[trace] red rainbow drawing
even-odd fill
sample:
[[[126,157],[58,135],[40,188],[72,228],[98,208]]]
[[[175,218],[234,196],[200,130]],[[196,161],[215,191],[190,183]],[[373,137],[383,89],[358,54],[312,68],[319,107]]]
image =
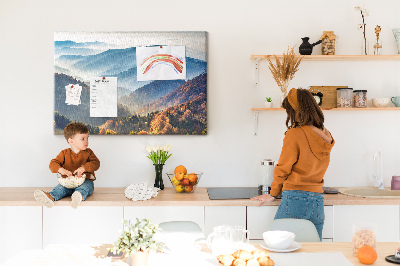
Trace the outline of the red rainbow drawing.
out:
[[[174,68],[176,72],[182,73],[183,69],[183,61],[176,57],[168,54],[156,54],[149,57],[148,57],[144,60],[143,61],[140,66],[142,73],[145,74],[155,65],[159,64],[160,63],[165,63],[169,64]]]

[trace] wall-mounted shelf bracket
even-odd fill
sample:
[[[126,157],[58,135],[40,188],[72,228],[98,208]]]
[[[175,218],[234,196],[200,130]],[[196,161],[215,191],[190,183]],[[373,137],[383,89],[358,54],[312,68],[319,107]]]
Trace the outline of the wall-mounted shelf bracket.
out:
[[[259,81],[259,62],[261,58],[257,58],[253,61],[255,61],[255,85],[258,85]]]
[[[258,128],[258,117],[259,111],[254,111],[254,136],[257,136]]]

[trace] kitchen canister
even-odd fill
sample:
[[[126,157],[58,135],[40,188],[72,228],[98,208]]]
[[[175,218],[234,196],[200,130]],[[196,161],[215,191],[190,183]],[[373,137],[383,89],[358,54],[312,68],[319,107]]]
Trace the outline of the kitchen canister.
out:
[[[376,249],[376,239],[377,225],[373,223],[366,222],[362,222],[360,223],[352,224],[352,237],[353,255],[356,255],[359,248],[365,246],[369,246],[375,249]]]
[[[337,88],[337,107],[340,108],[352,108],[353,106],[353,89],[351,88]]]
[[[363,108],[367,107],[367,90],[354,90],[354,107],[359,108]]]
[[[391,185],[391,190],[400,190],[400,176],[392,176]]]

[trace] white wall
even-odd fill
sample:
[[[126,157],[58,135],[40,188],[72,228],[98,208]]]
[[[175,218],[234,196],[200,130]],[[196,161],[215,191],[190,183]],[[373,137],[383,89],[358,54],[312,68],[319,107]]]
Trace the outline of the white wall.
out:
[[[253,63],[250,59],[251,54],[280,54],[290,46],[301,43],[300,37],[308,36],[316,42],[324,30],[334,30],[339,37],[337,44],[337,54],[360,54],[361,33],[356,29],[362,18],[353,8],[359,2],[344,0],[331,1],[291,0],[224,1],[206,0],[193,2],[180,0],[162,1],[105,1],[1,0],[0,5],[0,141],[0,186],[53,186],[58,182],[48,169],[49,161],[68,145],[63,137],[53,135],[53,32],[58,31],[189,31],[196,30],[208,32],[208,136],[90,136],[90,145],[101,161],[101,167],[97,174],[96,187],[112,186],[119,187],[143,181],[154,182],[154,169],[144,150],[147,145],[170,144],[174,155],[167,161],[165,169],[169,170],[180,164],[205,172],[200,186],[255,186],[258,163],[263,158],[278,159],[285,130],[285,116],[283,112],[261,113],[259,117],[259,135],[253,136],[253,118],[252,107],[262,107],[266,95],[279,101],[279,91],[264,61],[260,67],[260,85],[255,87]],[[331,163],[326,175],[326,185],[337,186],[371,185],[372,157],[376,149],[383,151],[385,184],[389,187],[391,175],[400,173],[400,111],[377,111],[347,112],[326,112],[326,125],[337,141],[331,156]],[[400,62],[303,62],[291,85],[292,87],[315,85],[347,85],[356,89],[368,89],[368,98],[400,96]],[[396,44],[391,29],[400,26],[400,2],[396,0],[375,1],[365,0],[366,8],[371,11],[367,21],[368,36],[372,42],[375,27],[378,23],[382,28],[383,54],[397,54]],[[321,54],[319,45],[313,53]]]

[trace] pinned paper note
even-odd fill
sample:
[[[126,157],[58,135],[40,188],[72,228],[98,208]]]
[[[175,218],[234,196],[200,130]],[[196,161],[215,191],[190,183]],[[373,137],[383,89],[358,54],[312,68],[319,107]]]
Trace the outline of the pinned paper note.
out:
[[[65,103],[68,105],[77,105],[81,104],[81,99],[80,101],[82,88],[79,84],[70,84],[66,86],[65,85],[66,93],[66,98]]]
[[[117,82],[117,77],[92,77],[90,80],[90,117],[117,117]]]
[[[186,79],[186,67],[185,50],[185,46],[155,46],[151,47],[136,47],[137,69],[137,81],[162,80],[169,80]]]

